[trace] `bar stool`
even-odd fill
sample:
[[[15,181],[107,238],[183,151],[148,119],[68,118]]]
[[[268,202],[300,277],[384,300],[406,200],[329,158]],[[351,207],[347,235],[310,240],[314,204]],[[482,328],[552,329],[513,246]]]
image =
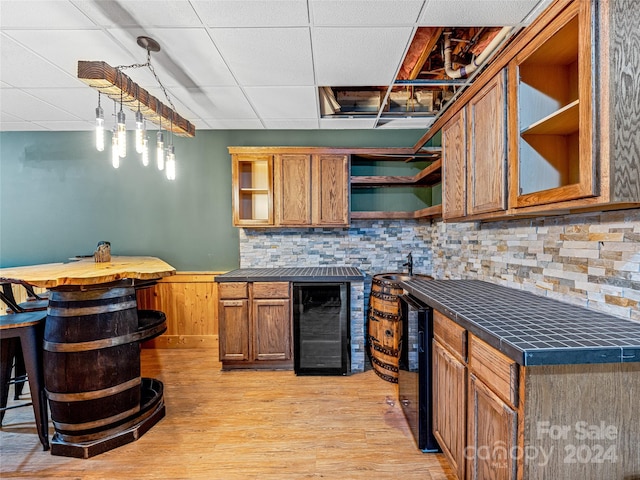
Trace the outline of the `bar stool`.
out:
[[[7,313],[20,313],[46,310],[48,307],[48,293],[46,298],[42,298],[38,296],[30,285],[24,284],[20,284],[26,289],[29,300],[21,303],[17,302],[13,293],[12,284],[5,282],[0,282],[0,300],[7,305]],[[18,343],[14,353],[15,363],[15,377],[14,400],[18,400],[22,392],[24,384],[26,380],[26,370],[21,347]]]
[[[35,311],[0,316],[0,425],[7,408],[7,403],[12,362],[18,343],[22,349],[31,395],[31,403],[9,407],[14,408],[30,405],[33,407],[38,435],[45,451],[49,449],[48,428],[48,413],[46,396],[44,386],[42,358],[42,349],[46,311]]]

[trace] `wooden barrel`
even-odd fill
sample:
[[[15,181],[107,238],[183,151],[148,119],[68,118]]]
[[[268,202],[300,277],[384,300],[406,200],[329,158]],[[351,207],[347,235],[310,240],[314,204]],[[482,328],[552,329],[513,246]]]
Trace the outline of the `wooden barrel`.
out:
[[[382,379],[396,384],[398,380],[399,350],[401,345],[402,330],[400,320],[400,312],[399,297],[404,291],[397,281],[391,280],[387,277],[393,278],[393,274],[381,274],[373,276],[368,315],[368,337],[370,346],[371,362],[374,370]]]
[[[131,287],[114,287],[77,291],[55,291],[51,293],[44,337],[45,386],[51,410],[51,417],[57,434],[66,441],[84,442],[102,438],[125,426],[130,418],[140,411],[141,400],[140,347],[138,341],[141,335],[139,327],[135,290]]]

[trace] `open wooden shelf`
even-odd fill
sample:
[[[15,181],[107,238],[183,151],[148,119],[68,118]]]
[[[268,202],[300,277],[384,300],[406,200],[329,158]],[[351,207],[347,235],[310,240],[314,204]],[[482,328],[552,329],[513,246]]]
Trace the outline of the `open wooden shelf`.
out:
[[[521,135],[569,135],[579,130],[579,99],[576,100],[544,118],[521,130]]]
[[[351,183],[352,187],[376,187],[399,186],[414,186],[418,185],[425,186],[435,185],[441,181],[441,168],[442,164],[440,159],[438,159],[430,164],[430,165],[415,175],[411,176],[351,176]]]
[[[370,154],[357,154],[358,158],[377,161],[401,161],[407,163],[418,161],[435,161],[441,158],[442,151],[441,147],[426,147],[413,154],[388,154],[384,153]]]
[[[351,211],[351,219],[361,220],[365,220],[369,219],[373,220],[384,219],[411,219],[426,218],[441,217],[442,213],[442,205],[436,205],[415,211]]]

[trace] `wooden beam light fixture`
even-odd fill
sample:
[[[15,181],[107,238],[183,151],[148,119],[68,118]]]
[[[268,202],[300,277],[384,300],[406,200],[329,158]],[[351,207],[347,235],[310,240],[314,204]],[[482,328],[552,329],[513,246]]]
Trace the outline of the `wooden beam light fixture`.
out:
[[[160,125],[161,122],[170,127],[170,131],[178,136],[195,137],[195,126],[177,113],[163,86],[150,63],[150,51],[160,51],[159,44],[149,37],[138,37],[138,44],[147,50],[147,63],[113,67],[102,61],[78,61],[78,78],[86,84],[112,99],[123,104],[135,112],[139,109],[145,120]],[[138,85],[122,72],[123,69],[149,67],[164,92],[171,107],[164,104],[146,90]]]

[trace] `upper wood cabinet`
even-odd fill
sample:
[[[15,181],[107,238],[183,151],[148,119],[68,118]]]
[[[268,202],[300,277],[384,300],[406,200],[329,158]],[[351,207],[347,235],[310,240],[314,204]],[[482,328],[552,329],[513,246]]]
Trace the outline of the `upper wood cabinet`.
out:
[[[265,154],[233,154],[232,158],[233,212],[233,222],[235,226],[260,226],[273,224],[273,155]]]
[[[272,226],[349,226],[349,155],[345,154],[319,153],[305,152],[295,147],[291,153],[277,151],[270,147],[242,149],[231,146],[233,167],[232,171],[233,191],[233,218],[235,226],[253,226],[257,227]]]
[[[452,117],[442,130],[442,159],[443,181],[442,215],[445,220],[466,216],[466,162],[467,146],[466,109],[462,109],[456,115]]]
[[[503,70],[490,81],[469,103],[467,107],[467,122],[468,128],[467,141],[468,145],[467,168],[467,214],[471,215],[490,212],[504,211],[507,207],[506,181],[507,173],[506,97],[505,93],[506,71]]]
[[[596,158],[593,153],[593,142],[591,38],[591,22],[590,1],[573,2],[523,49],[515,57],[509,66],[512,100],[510,113],[511,147],[511,205],[516,208],[577,199],[597,195]]]
[[[313,198],[312,209],[312,224],[319,225],[348,226],[349,222],[349,160],[347,155],[322,154],[313,156],[312,171]]]

